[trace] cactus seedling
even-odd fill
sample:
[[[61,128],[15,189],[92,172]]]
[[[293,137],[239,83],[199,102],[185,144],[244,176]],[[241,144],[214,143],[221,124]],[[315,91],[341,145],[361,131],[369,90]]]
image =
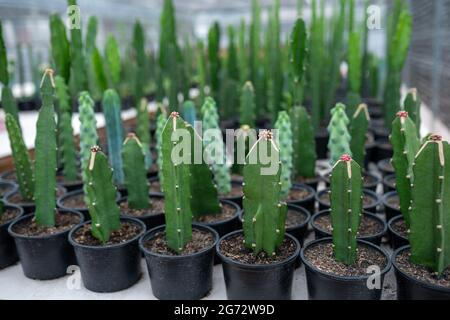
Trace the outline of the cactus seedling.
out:
[[[116,189],[113,184],[112,179],[113,172],[109,166],[107,157],[101,151],[98,146],[92,147],[88,166],[86,167],[85,174],[87,181],[85,185],[86,201],[92,223],[91,227],[93,236],[105,244],[108,241],[111,233],[120,228],[120,210],[116,202]]]
[[[362,209],[362,179],[360,166],[348,155],[343,155],[339,161],[337,161],[332,170],[331,181],[331,193],[330,197],[331,203],[331,209],[332,231],[334,254],[336,260],[347,265],[351,265],[356,262],[357,254],[357,241],[356,239],[359,226]]]
[[[410,229],[409,238],[411,246],[411,262],[430,268],[439,275],[450,265],[450,164],[450,147],[448,142],[442,141],[442,137],[433,135],[421,148],[417,154],[415,160],[413,167],[414,179],[418,182],[412,185],[412,203],[410,211]]]
[[[349,121],[345,111],[346,108],[344,104],[338,103],[331,111],[331,115],[332,115],[330,123],[328,127],[328,131],[330,135],[328,146],[330,153],[330,161],[333,166],[340,158],[342,154],[350,154],[351,156],[350,145],[351,137],[347,128]]]
[[[280,178],[281,168],[280,163],[277,164],[277,170],[271,174],[263,173],[263,171],[268,165],[264,164],[260,156],[259,151],[262,147],[273,155],[280,153],[273,139],[272,133],[268,131],[263,131],[260,135],[259,139],[249,152],[247,158],[250,160],[252,157],[258,161],[250,161],[244,166],[244,184],[243,188],[244,194],[243,204],[245,212],[245,218],[243,221],[244,234],[246,247],[252,249],[256,254],[263,251],[270,256],[276,255],[276,250],[281,244],[285,235],[285,222],[287,211],[287,205],[282,202]]]
[[[277,131],[279,144],[280,160],[282,165],[281,168],[281,193],[284,198],[287,196],[292,185],[291,179],[292,169],[292,156],[293,150],[292,137],[291,122],[288,113],[285,111],[280,111],[278,117],[278,118],[274,126]]]
[[[404,110],[408,113],[410,118],[414,123],[416,127],[418,137],[420,137],[421,119],[420,111],[422,102],[420,97],[418,94],[417,89],[413,88],[409,92],[405,99],[404,104]]]
[[[312,178],[315,177],[316,157],[317,159],[316,150],[314,129],[307,111],[304,107],[293,107],[291,114],[292,121],[291,121],[293,141],[293,159],[294,177]]]
[[[370,119],[370,117],[367,106],[366,104],[360,104],[356,111],[352,116],[352,119],[350,127],[351,141],[350,145],[354,160],[362,167],[364,166],[365,154],[365,146]]]
[[[244,86],[241,93],[240,104],[240,121],[241,125],[247,125],[254,129],[255,125],[255,98],[254,89],[252,83],[248,81]]]

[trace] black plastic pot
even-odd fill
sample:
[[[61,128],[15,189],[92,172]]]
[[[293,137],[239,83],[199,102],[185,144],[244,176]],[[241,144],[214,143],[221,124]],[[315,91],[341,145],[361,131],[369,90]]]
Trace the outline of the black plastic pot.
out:
[[[373,182],[369,183],[364,183],[364,189],[367,189],[376,192],[377,190],[378,185],[381,183],[381,179],[376,175],[370,172],[366,171],[362,174],[365,176],[369,176],[372,178]],[[329,173],[323,175],[323,180],[325,181],[327,189],[328,188],[330,187],[330,180]]]
[[[396,261],[397,256],[404,251],[411,248],[408,246],[403,246],[395,251],[392,257],[392,263],[394,267],[395,272],[397,281],[397,300],[450,300],[450,288],[446,288],[438,286],[418,280],[400,269]]]
[[[366,196],[371,197],[374,201],[373,205],[363,207],[363,210],[368,212],[371,213],[376,214],[377,212],[377,207],[379,206],[380,202],[380,198],[377,193],[367,189],[363,189],[363,193],[365,197]],[[322,190],[316,194],[316,200],[319,204],[319,212],[324,211],[330,209],[330,204],[325,202],[321,200],[321,196],[326,193],[330,193],[330,189],[325,189],[323,190]]]
[[[295,189],[299,190],[304,189],[302,190],[307,190],[309,194],[306,198],[299,200],[290,200],[286,202],[289,204],[294,205],[302,207],[306,209],[310,212],[314,212],[315,208],[315,197],[316,193],[314,189],[307,185],[303,184],[293,184],[291,188],[291,189]]]
[[[194,229],[210,232],[215,238],[214,244],[196,253],[187,255],[163,255],[152,252],[145,247],[145,243],[153,237],[158,232],[164,231],[165,226],[159,226],[149,231],[140,239],[139,244],[141,250],[145,256],[153,294],[159,299],[166,300],[195,300],[200,299],[207,295],[212,288],[212,283],[213,263],[216,245],[218,241],[219,237],[217,233],[214,229],[203,225],[193,224]]]
[[[370,169],[369,168],[369,163],[372,162],[376,161],[376,144],[371,134],[369,132],[370,137],[368,141],[366,142],[365,147],[365,152],[364,165],[366,170]]]
[[[316,134],[315,137],[316,151],[317,157],[319,160],[323,159],[327,159],[329,134],[327,130],[325,128],[321,128]]]
[[[12,181],[3,180],[2,182],[0,179],[0,190],[1,190],[0,194],[0,198],[2,198],[9,194],[14,192],[18,190],[18,188],[17,184]]]
[[[8,204],[15,205],[19,206],[23,208],[25,214],[34,213],[35,211],[35,203],[33,202],[12,202],[12,197],[13,197],[20,192],[19,191],[18,189],[13,192],[11,192],[6,195],[5,196],[5,200]],[[63,195],[63,196],[67,194],[67,189],[60,185],[57,185],[58,191],[59,189],[58,193]]]
[[[69,192],[82,189],[83,187],[83,183],[81,179],[82,178],[78,178],[80,179],[72,182],[68,181],[63,180],[65,179],[58,180],[58,184],[62,186]]]
[[[304,184],[310,187],[315,191],[317,191],[318,187],[319,184],[322,179],[322,177],[318,174],[316,174],[316,177],[312,178],[304,179],[293,181],[294,184]]]
[[[390,241],[391,247],[395,250],[404,246],[410,245],[409,244],[409,239],[405,237],[396,231],[393,226],[396,223],[400,220],[404,220],[402,216],[398,216],[393,218],[388,222],[388,228],[390,237]]]
[[[242,208],[242,197],[244,196],[236,196],[230,197],[220,196],[221,201],[222,200],[226,200],[231,201],[235,203],[241,208]],[[242,181],[234,180],[232,180],[231,184],[236,186],[240,186],[242,185]]]
[[[155,214],[144,216],[139,216],[139,217],[127,215],[126,213],[122,212],[121,211],[121,215],[124,217],[134,218],[140,220],[146,225],[146,229],[149,230],[155,227],[165,224],[165,219],[164,212],[162,212]],[[161,194],[157,194],[151,193],[149,195],[150,199],[153,198],[157,198],[162,199],[165,197]],[[118,204],[122,203],[127,201],[127,197],[122,197],[122,198],[118,200]]]
[[[387,159],[383,159],[377,162],[377,167],[380,172],[381,172],[383,177],[388,175],[395,174],[395,173],[394,169],[391,163],[391,158],[385,158]]]
[[[382,201],[384,208],[386,217],[386,221],[389,221],[393,219],[394,217],[401,216],[401,210],[392,206],[388,203],[388,199],[394,197],[398,197],[397,191],[393,191],[388,193],[387,193],[383,196]]]
[[[385,126],[378,126],[374,128],[372,128],[372,132],[374,135],[376,141],[388,141],[389,139],[390,132],[389,131]]]
[[[225,220],[212,223],[210,223],[196,222],[200,225],[204,225],[209,227],[213,229],[218,233],[219,237],[222,237],[224,235],[234,231],[241,228],[241,222],[239,218],[241,214],[242,209],[234,202],[227,200],[220,200],[221,203],[229,205],[235,208],[236,212],[234,216],[232,218]]]
[[[228,300],[290,300],[292,291],[293,277],[300,249],[300,245],[296,238],[287,233],[285,236],[296,244],[297,248],[293,255],[284,261],[268,265],[255,265],[245,264],[231,259],[227,257],[220,252],[220,243],[227,238],[243,232],[239,230],[222,237],[217,244],[216,250],[222,262],[224,276],[227,296]]]
[[[144,234],[146,229],[144,223],[138,219],[121,217],[121,222],[133,223],[137,225],[142,229],[140,234],[129,240],[119,244],[100,246],[94,246],[82,245],[74,240],[75,232],[86,224],[90,224],[90,221],[79,225],[71,231],[68,238],[71,245],[73,246],[80,270],[84,286],[90,291],[99,292],[116,292],[130,287],[140,279],[142,273],[140,261],[141,257],[138,244],[140,237]]]
[[[391,174],[384,177],[383,181],[383,185],[384,193],[388,193],[394,191],[396,191],[396,178],[395,174]]]
[[[383,237],[386,233],[388,228],[386,222],[381,219],[377,216],[373,214],[368,212],[362,213],[367,217],[368,217],[377,221],[383,226],[382,230],[376,234],[368,236],[358,236],[358,240],[366,241],[374,244],[380,247]],[[326,210],[316,213],[311,219],[311,225],[314,231],[315,237],[316,240],[325,238],[329,238],[332,236],[331,233],[321,229],[315,225],[315,221],[320,217],[326,215],[330,215],[330,210]]]
[[[372,275],[353,277],[348,277],[329,274],[322,271],[308,261],[305,256],[305,252],[312,247],[320,243],[332,242],[331,238],[316,240],[309,243],[303,248],[300,254],[302,261],[305,266],[308,294],[310,300],[380,300],[383,286],[384,277],[391,267],[390,257],[383,249],[369,242],[358,240],[358,244],[368,246],[380,252],[386,257],[387,263],[385,267],[380,272],[380,289],[369,289],[367,286],[367,280]]]
[[[71,229],[68,229],[54,234],[42,236],[28,236],[19,234],[14,231],[14,227],[19,223],[33,218],[34,214],[29,214],[13,222],[9,227],[8,232],[14,238],[23,271],[26,277],[39,280],[48,280],[58,278],[66,275],[68,266],[76,265],[76,259],[72,248],[68,241],[68,235]],[[83,215],[79,212],[72,210],[63,210],[59,209],[59,214],[72,214],[78,216],[81,224],[84,219]]]
[[[14,170],[10,170],[8,171],[4,171],[4,172],[0,174],[0,179],[2,180],[15,182],[16,181],[16,177],[15,172]]]
[[[18,257],[17,253],[14,239],[8,234],[8,229],[11,223],[18,219],[22,216],[24,212],[22,208],[18,206],[8,205],[4,205],[5,210],[16,210],[18,213],[14,220],[9,221],[4,224],[0,225],[0,270],[14,264],[18,261]]]

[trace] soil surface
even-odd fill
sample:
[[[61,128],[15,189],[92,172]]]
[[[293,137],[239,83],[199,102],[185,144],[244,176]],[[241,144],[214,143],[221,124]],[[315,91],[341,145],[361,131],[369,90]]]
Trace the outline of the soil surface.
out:
[[[3,184],[4,185],[0,185],[0,197],[4,197],[4,195],[8,193],[10,191],[14,189],[15,188],[11,185]]]
[[[12,203],[13,204],[19,204],[17,205],[23,204],[28,205],[32,205],[35,203],[33,202],[25,202],[22,197],[19,191],[17,191],[9,197],[8,198],[8,202]],[[62,187],[57,186],[56,194],[56,198],[63,196],[66,192],[65,189],[61,188]]]
[[[84,200],[84,193],[82,192],[77,194],[66,198],[62,201],[62,205],[65,207],[73,209],[87,209],[87,207]]]
[[[366,215],[362,215],[361,222],[358,230],[360,234],[359,237],[370,236],[376,235],[383,230],[383,225],[378,221]],[[332,232],[331,227],[331,215],[327,214],[328,215],[321,215],[314,221],[314,225],[321,230],[326,232],[330,235]]]
[[[164,198],[151,198],[151,206],[147,209],[133,209],[129,207],[129,203],[126,201],[124,201],[119,204],[121,212],[122,212],[127,215],[135,217],[142,217],[160,214],[165,212],[164,211]]]
[[[3,213],[4,214],[0,216],[0,226],[1,226],[13,220],[18,216],[20,212],[19,210],[6,207],[5,208]]]
[[[297,249],[295,243],[288,238],[285,238],[281,246],[277,250],[275,256],[269,256],[263,251],[257,254],[254,253],[252,249],[247,248],[244,243],[244,234],[236,234],[223,240],[220,244],[220,252],[225,256],[235,261],[246,264],[257,265],[265,265],[277,263],[284,261],[293,255]]]
[[[227,194],[222,194],[221,193],[220,198],[224,199],[225,198],[242,197],[243,195],[243,189],[242,185],[238,184],[232,184],[231,192]]]
[[[286,201],[296,201],[303,200],[310,196],[311,194],[307,189],[301,188],[291,188],[288,195],[286,199]]]
[[[407,229],[405,221],[402,219],[398,219],[400,220],[395,221],[395,223],[391,224],[392,229],[397,233],[403,237],[406,238],[408,238]]]
[[[399,268],[401,270],[412,277],[420,281],[434,285],[443,287],[449,289],[450,287],[450,267],[444,270],[444,272],[441,278],[438,278],[430,269],[414,264],[410,262],[410,250],[404,250],[401,254],[397,255],[396,260],[397,265]]]
[[[195,221],[205,223],[213,223],[228,220],[232,218],[236,215],[236,209],[234,206],[224,203],[223,203],[221,207],[222,207],[222,211],[220,214],[212,215],[207,215],[196,218]]]
[[[61,214],[57,212],[55,218],[55,227],[42,227],[37,225],[34,217],[31,219],[27,219],[22,221],[14,226],[13,231],[21,235],[28,236],[45,236],[59,233],[70,229],[77,224],[80,223],[80,218],[78,215],[67,213]]]
[[[300,225],[306,220],[307,216],[301,212],[299,211],[292,210],[288,210],[285,223],[285,227],[288,228],[296,227],[296,226]]]
[[[390,197],[386,199],[387,204],[393,208],[400,210],[400,203],[399,196],[397,195],[393,196],[390,196]]]
[[[349,277],[368,276],[367,269],[368,267],[376,265],[380,267],[380,271],[384,269],[387,263],[386,257],[380,252],[368,246],[363,245],[359,245],[358,248],[357,260],[355,264],[351,266],[348,266],[343,263],[336,261],[334,257],[333,250],[331,241],[326,243],[320,243],[311,247],[304,253],[305,257],[309,262],[311,264],[320,270],[328,274]]]
[[[203,250],[203,249],[211,247],[214,243],[214,235],[206,231],[194,229],[192,231],[192,240],[186,244],[183,250],[179,253],[175,252],[167,246],[166,235],[164,231],[157,232],[154,237],[150,239],[145,243],[144,242],[144,247],[150,251],[158,254],[172,256],[193,254]]]
[[[374,199],[366,194],[363,194],[363,208],[367,208],[372,206],[376,203]],[[322,203],[326,205],[330,206],[330,196],[328,192],[323,192],[320,196],[319,198]]]
[[[109,240],[105,243],[103,243],[92,235],[91,228],[91,224],[84,224],[81,228],[77,230],[73,236],[73,239],[78,243],[82,245],[91,246],[98,246],[113,245],[123,243],[129,240],[134,238],[142,232],[142,228],[138,225],[134,223],[125,222],[121,222],[121,228],[111,233]]]

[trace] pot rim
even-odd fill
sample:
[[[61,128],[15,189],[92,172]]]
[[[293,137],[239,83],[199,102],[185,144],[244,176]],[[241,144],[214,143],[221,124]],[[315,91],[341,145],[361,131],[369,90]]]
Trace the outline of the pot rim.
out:
[[[59,236],[65,233],[69,234],[72,230],[84,222],[84,215],[80,212],[76,210],[70,209],[64,209],[60,208],[57,212],[65,214],[68,213],[78,215],[80,219],[79,223],[76,224],[70,228],[63,230],[53,234],[48,235],[34,236],[23,235],[18,233],[13,230],[13,227],[18,223],[29,218],[34,217],[35,213],[31,213],[22,216],[16,219],[10,224],[8,228],[8,233],[14,238],[23,239],[45,240]]]
[[[232,201],[235,201],[243,198],[244,194],[242,189],[242,195],[230,196],[222,195],[218,194],[218,198],[220,199]],[[232,185],[239,186],[243,187],[243,179],[242,181],[234,179],[232,179],[231,182]]]
[[[134,241],[140,238],[145,233],[146,229],[145,224],[141,221],[135,218],[127,217],[120,217],[120,220],[127,220],[131,221],[135,223],[141,227],[141,232],[134,237],[122,243],[108,245],[94,246],[81,244],[77,242],[73,239],[73,236],[76,231],[82,227],[87,224],[92,223],[92,219],[87,221],[79,224],[73,228],[70,232],[68,236],[69,243],[75,248],[81,248],[95,250],[100,250],[118,248],[125,246]]]
[[[392,224],[398,221],[396,220],[404,219],[402,215],[394,217],[391,219],[390,219],[388,223],[387,223],[389,231],[394,234],[398,237],[400,238],[408,241],[408,238],[400,234],[395,230],[394,229],[392,225],[394,225]]]
[[[290,190],[294,189],[298,190],[301,189],[306,189],[309,193],[309,194],[306,198],[302,199],[292,200],[286,201],[288,204],[293,203],[291,204],[299,203],[303,203],[308,202],[315,199],[316,193],[316,192],[313,188],[308,185],[304,183],[292,183]]]
[[[242,228],[241,230],[237,230],[227,234],[220,238],[220,239],[217,243],[216,248],[216,252],[222,261],[240,268],[249,269],[254,269],[261,270],[272,269],[276,267],[285,265],[292,262],[293,260],[298,259],[301,248],[299,241],[294,237],[286,232],[285,236],[295,243],[296,249],[294,253],[283,261],[278,262],[271,264],[248,264],[237,261],[227,257],[221,253],[220,248],[220,244],[223,240],[227,238],[235,235],[240,233],[244,234]]]
[[[388,175],[395,173],[395,171],[392,171],[382,170],[386,168],[382,168],[381,164],[388,163],[391,161],[391,158],[385,158],[380,160],[376,163],[377,167],[380,171],[388,173]]]
[[[243,211],[240,206],[236,203],[230,200],[224,199],[219,199],[220,202],[226,204],[235,208],[236,210],[235,214],[230,218],[224,220],[213,222],[208,223],[196,221],[196,223],[207,226],[212,227],[218,226],[229,222],[236,219],[237,218],[239,219],[240,216],[242,211]]]
[[[9,228],[9,224],[11,224],[20,218],[24,215],[24,209],[21,207],[20,206],[8,203],[4,203],[4,207],[5,209],[9,207],[15,209],[19,211],[19,213],[14,219],[7,221],[2,224],[0,224],[0,227],[8,226]]]
[[[344,281],[351,281],[366,280],[373,275],[369,274],[364,276],[357,276],[353,277],[347,276],[340,276],[333,274],[327,273],[319,269],[315,266],[310,263],[306,258],[304,254],[309,248],[322,242],[328,242],[332,243],[332,238],[328,237],[330,238],[325,238],[312,241],[306,244],[301,251],[300,254],[301,259],[305,266],[309,268],[315,272],[320,274],[325,277],[337,280]],[[392,264],[390,255],[384,249],[369,242],[363,240],[357,239],[357,243],[368,246],[380,252],[384,255],[387,261],[386,266],[381,270],[380,275],[385,275],[391,268]]]
[[[394,196],[398,196],[398,192],[394,190],[384,194],[382,197],[382,204],[386,207],[391,208],[389,209],[395,210],[401,212],[400,209],[396,208],[395,208],[388,203],[387,200],[389,198]]]
[[[15,182],[11,180],[5,180],[1,178],[0,179],[0,186],[1,184],[12,187],[12,189],[4,193],[2,198],[4,198],[5,199],[9,194],[14,192],[18,190],[18,184]]]
[[[390,173],[392,174],[389,174],[385,176],[384,177],[382,182],[384,183],[382,184],[390,187],[395,188],[395,185],[393,185],[392,185],[388,183],[388,179],[390,179],[394,178],[394,184],[395,184],[395,173]]]
[[[164,212],[160,212],[155,214],[149,214],[142,216],[140,216],[138,217],[127,214],[121,211],[121,216],[126,217],[135,218],[139,219],[140,218],[144,218],[153,217],[157,216],[164,215]],[[164,195],[159,193],[149,192],[149,198],[155,198],[164,199]],[[122,196],[117,200],[117,204],[119,204],[126,201],[127,203],[128,201],[128,196]]]
[[[396,272],[400,273],[403,277],[407,278],[409,281],[413,281],[425,288],[434,290],[447,293],[450,293],[450,288],[448,288],[428,283],[424,281],[415,278],[410,275],[399,268],[396,261],[397,256],[403,251],[406,250],[410,249],[410,245],[406,245],[406,246],[401,247],[394,251],[391,258],[392,264]]]
[[[362,191],[363,195],[368,195],[374,199],[375,203],[369,206],[365,207],[363,205],[363,211],[367,211],[368,209],[375,208],[381,204],[381,200],[379,195],[375,192],[369,189],[363,188]],[[331,203],[329,204],[324,203],[320,198],[320,196],[326,192],[328,192],[332,189],[326,188],[316,193],[315,200],[320,204],[324,206],[331,207]]]
[[[141,251],[146,255],[162,258],[169,259],[180,259],[194,257],[199,256],[204,253],[210,250],[215,248],[219,240],[219,236],[217,232],[212,228],[206,225],[196,223],[192,223],[192,229],[202,229],[209,232],[214,236],[214,240],[213,244],[194,253],[183,255],[168,255],[156,253],[149,250],[144,246],[144,242],[152,238],[153,234],[161,230],[165,231],[166,224],[155,227],[149,230],[143,234],[139,240],[139,246]]]

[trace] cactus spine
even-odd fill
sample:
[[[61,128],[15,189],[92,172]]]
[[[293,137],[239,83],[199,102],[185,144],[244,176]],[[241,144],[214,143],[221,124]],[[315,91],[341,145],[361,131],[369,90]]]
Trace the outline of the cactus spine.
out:
[[[164,184],[163,182],[164,176],[162,173],[163,164],[162,143],[162,133],[165,125],[167,121],[167,116],[165,111],[161,106],[161,112],[157,117],[156,124],[156,128],[155,135],[156,139],[157,159],[158,173],[159,181],[162,188]]]
[[[256,110],[255,101],[255,95],[253,86],[251,82],[247,81],[244,85],[241,93],[240,106],[240,121],[241,125],[247,125],[254,129],[255,126],[255,114]]]
[[[291,121],[293,141],[293,161],[294,177],[312,178],[316,175],[315,171],[317,155],[316,156],[315,138],[314,129],[307,111],[304,107],[293,107],[291,114],[292,121]]]
[[[44,74],[41,86],[41,92],[42,106],[39,112],[37,123],[35,146],[35,196],[36,210],[35,215],[37,224],[41,226],[52,227],[55,225],[56,191],[57,152],[56,129],[54,106],[53,101],[54,87],[53,70],[47,69]]]
[[[107,77],[104,66],[103,59],[98,48],[94,46],[90,57],[91,59],[90,63],[92,67],[91,71],[89,72],[93,72],[93,80],[95,80],[95,83],[96,89],[100,90],[100,92],[103,92],[108,89],[109,86]]]
[[[147,99],[143,98],[140,103],[139,110],[137,113],[137,117],[136,134],[140,140],[145,157],[145,166],[147,170],[151,168],[152,162],[152,156],[150,150],[151,137],[150,135],[149,116],[147,108],[148,104]]]
[[[277,171],[270,174],[263,174],[263,171],[267,164],[263,164],[259,156],[259,149],[262,148],[269,150],[271,155],[276,157],[279,153],[278,148],[272,138],[272,133],[267,131],[263,131],[258,141],[251,149],[247,157],[258,160],[245,165],[244,170],[244,185],[243,189],[244,193],[243,205],[245,212],[245,218],[243,221],[243,225],[245,240],[245,245],[256,253],[263,251],[272,256],[276,254],[276,250],[281,244],[285,235],[285,222],[287,211],[287,205],[282,202],[280,179],[281,167],[279,163],[277,165]]]
[[[185,101],[182,107],[182,113],[183,119],[187,122],[192,126],[194,126],[194,122],[196,121],[196,109],[195,105],[192,101],[188,100],[186,101]]]
[[[357,240],[356,240],[362,212],[362,179],[360,166],[347,155],[344,155],[334,166],[332,170],[331,181],[331,196],[330,194],[331,206],[332,234],[334,247],[334,255],[336,260],[347,265],[351,265],[356,262],[357,254]]]
[[[122,150],[123,163],[123,167],[125,178],[125,183],[128,193],[128,203],[131,209],[146,209],[150,207],[149,195],[149,188],[147,179],[145,163],[145,156],[143,152],[143,146],[134,133],[129,133],[124,142]]]
[[[116,202],[116,189],[113,184],[112,179],[112,171],[109,166],[107,157],[101,152],[99,147],[92,146],[89,163],[85,170],[85,175],[87,178],[87,183],[85,184],[86,200],[87,205],[92,222],[91,227],[92,235],[104,243],[108,241],[111,233],[120,228],[120,210]]]
[[[442,137],[434,135],[421,148],[416,156],[413,168],[414,178],[418,183],[415,183],[412,188],[412,203],[410,213],[410,229],[409,238],[411,246],[411,262],[430,268],[440,276],[450,264],[450,167],[450,147],[448,142],[442,141]]]
[[[115,183],[119,184],[123,184],[124,181],[122,163],[121,152],[123,137],[123,130],[120,111],[121,112],[120,98],[116,91],[112,89],[107,89],[104,94],[102,104],[106,122],[106,126],[108,146],[108,152],[112,163],[113,173]]]
[[[274,127],[277,131],[277,139],[279,142],[279,149],[281,165],[281,194],[284,199],[288,194],[292,185],[291,179],[293,162],[292,158],[293,150],[292,136],[291,123],[288,113],[285,111],[280,111],[278,117]]]
[[[414,123],[416,127],[418,137],[420,137],[421,120],[421,116],[420,111],[422,102],[420,97],[417,91],[417,89],[413,88],[408,93],[405,99],[404,104],[404,110],[408,113],[410,118]]]
[[[165,199],[166,234],[168,246],[176,252],[181,252],[186,244],[192,237],[192,214],[190,205],[191,197],[189,178],[189,165],[182,163],[174,163],[172,157],[172,150],[177,147],[180,141],[172,141],[172,136],[174,132],[179,129],[186,129],[185,123],[179,116],[178,112],[172,112],[166,124],[162,133],[162,148],[163,162],[162,169],[164,178],[163,184]]]
[[[348,131],[349,120],[346,114],[345,108],[346,109],[345,105],[338,103],[331,111],[331,118],[330,123],[328,127],[328,131],[330,135],[328,146],[330,153],[330,161],[333,166],[340,158],[342,154],[347,154],[351,155],[350,147],[351,137]]]
[[[350,127],[351,142],[350,145],[351,151],[353,155],[353,159],[362,167],[364,167],[365,161],[365,147],[367,136],[368,126],[369,128],[370,117],[367,106],[366,104],[360,104],[355,112],[352,116],[352,119]]]

